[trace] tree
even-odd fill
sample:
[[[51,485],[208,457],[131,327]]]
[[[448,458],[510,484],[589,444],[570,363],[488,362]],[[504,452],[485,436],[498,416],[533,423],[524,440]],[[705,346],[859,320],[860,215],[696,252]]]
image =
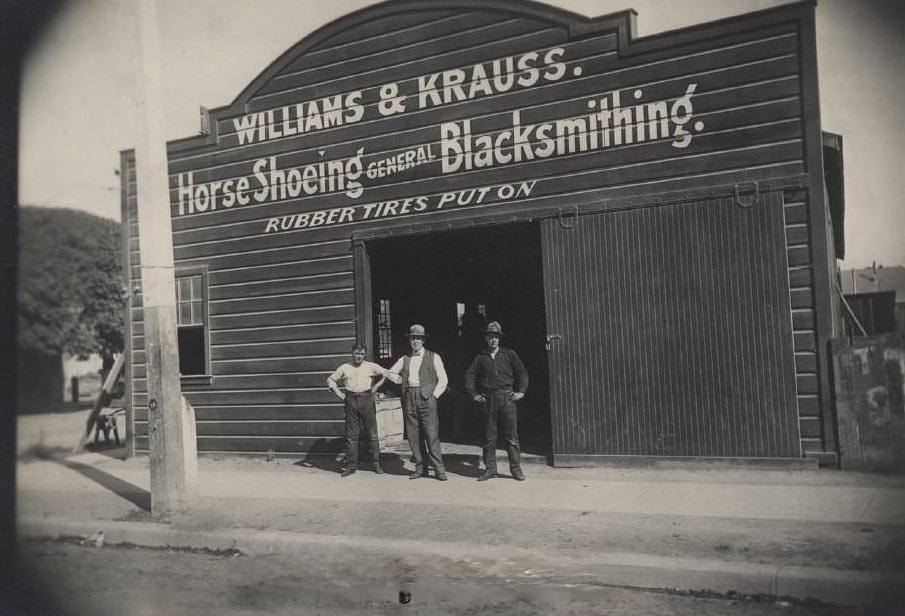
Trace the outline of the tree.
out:
[[[99,353],[108,365],[113,355],[123,350],[123,291],[124,279],[122,271],[120,223],[84,212],[62,208],[26,207],[19,209],[19,247],[18,338],[20,350],[33,351],[54,355],[69,354],[83,357],[91,353]]]

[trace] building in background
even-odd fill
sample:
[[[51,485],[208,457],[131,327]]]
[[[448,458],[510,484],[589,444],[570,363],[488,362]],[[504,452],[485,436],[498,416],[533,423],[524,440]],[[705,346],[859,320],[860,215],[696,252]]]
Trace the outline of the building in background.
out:
[[[854,315],[848,315],[848,320],[857,319],[857,323],[848,323],[851,335],[859,335],[862,327],[867,334],[879,334],[905,330],[905,267],[899,266],[885,267],[874,263],[870,268],[843,270],[840,275],[843,293]]]

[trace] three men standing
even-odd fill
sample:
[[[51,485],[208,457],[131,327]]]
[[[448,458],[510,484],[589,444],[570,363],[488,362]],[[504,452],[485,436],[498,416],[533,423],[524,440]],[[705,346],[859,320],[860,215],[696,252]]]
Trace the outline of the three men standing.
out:
[[[411,348],[411,353],[400,358],[386,373],[387,378],[402,386],[402,404],[406,431],[415,466],[409,478],[416,479],[427,475],[426,463],[429,461],[434,466],[437,480],[447,481],[439,437],[439,420],[436,400],[447,390],[448,378],[440,355],[424,348],[426,333],[422,325],[414,324],[407,335]],[[426,450],[422,453],[422,441]]]
[[[518,434],[516,402],[525,396],[528,386],[528,372],[514,350],[500,346],[503,333],[500,323],[493,321],[487,325],[485,333],[486,348],[474,358],[465,375],[465,387],[468,394],[476,401],[482,404],[485,415],[485,432],[483,446],[484,473],[477,478],[481,482],[497,476],[496,450],[498,427],[505,441],[512,477],[521,482],[526,478],[521,470]]]
[[[384,472],[380,464],[378,434],[374,394],[384,381],[386,372],[380,365],[365,360],[366,346],[362,344],[355,344],[352,349],[352,362],[341,364],[327,379],[327,385],[334,394],[345,402],[345,429],[346,451],[345,466],[341,472],[343,478],[355,473],[358,465],[358,454],[360,427],[364,427],[368,438],[374,470],[378,475]],[[338,388],[343,384],[346,389],[345,393]],[[380,377],[378,381],[374,383],[374,377]]]

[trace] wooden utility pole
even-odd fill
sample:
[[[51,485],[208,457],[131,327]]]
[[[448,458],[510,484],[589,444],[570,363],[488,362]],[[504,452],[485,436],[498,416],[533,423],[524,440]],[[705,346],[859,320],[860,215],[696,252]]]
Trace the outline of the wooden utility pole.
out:
[[[143,109],[139,119],[144,121],[136,153],[141,280],[147,381],[151,500],[152,514],[164,515],[183,509],[197,496],[197,462],[194,416],[190,406],[182,401],[179,371],[175,282],[167,164],[163,123],[156,0],[142,0],[139,4],[142,62]]]

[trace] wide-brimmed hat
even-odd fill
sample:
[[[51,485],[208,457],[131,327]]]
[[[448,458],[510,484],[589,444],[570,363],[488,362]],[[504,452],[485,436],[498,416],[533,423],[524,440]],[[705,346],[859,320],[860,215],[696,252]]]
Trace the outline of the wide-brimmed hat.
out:
[[[415,337],[419,337],[426,338],[426,332],[424,326],[419,324],[414,324],[410,326],[409,333],[405,335],[409,338]]]
[[[499,322],[493,321],[487,325],[484,334],[495,334],[501,337],[505,336]]]

